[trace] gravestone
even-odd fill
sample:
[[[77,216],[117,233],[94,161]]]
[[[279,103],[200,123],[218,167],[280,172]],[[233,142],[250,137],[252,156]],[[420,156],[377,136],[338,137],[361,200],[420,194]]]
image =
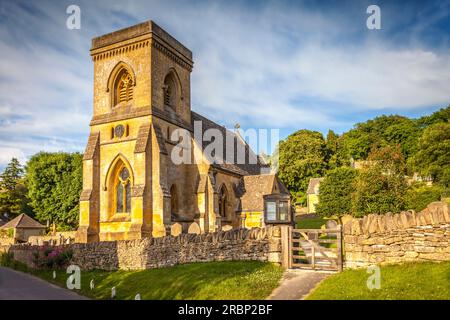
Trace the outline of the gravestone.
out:
[[[181,234],[182,232],[182,225],[180,223],[176,223],[171,226],[171,235],[176,237],[177,236]]]
[[[188,233],[191,234],[200,234],[201,232],[200,228],[198,224],[199,223],[194,222],[192,223],[191,223],[188,229]]]
[[[326,224],[325,225],[326,229],[337,229],[338,227],[338,225],[336,221],[334,220],[327,220]],[[327,233],[328,238],[329,237],[331,237],[335,238],[336,236],[336,234],[334,233]]]
[[[327,220],[326,225],[325,223],[326,229],[336,229],[337,227],[337,222],[334,220]]]
[[[233,229],[234,228],[230,225],[226,225],[222,227],[222,231],[228,231]]]

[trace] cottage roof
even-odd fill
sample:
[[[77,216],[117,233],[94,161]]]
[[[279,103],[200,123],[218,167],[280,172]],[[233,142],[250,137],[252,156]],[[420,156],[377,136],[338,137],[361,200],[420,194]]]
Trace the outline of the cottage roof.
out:
[[[320,184],[324,179],[325,178],[311,178],[309,182],[309,184],[307,190],[307,194],[315,194],[316,192],[316,186]]]
[[[244,176],[241,181],[241,183],[237,189],[242,193],[241,198],[241,211],[264,211],[264,200],[263,196],[272,194],[276,193],[283,194],[288,194],[287,190],[275,174],[263,174],[261,175],[254,175]]]
[[[38,229],[42,229],[46,228],[46,227],[38,222],[27,215],[23,213],[18,216],[12,220],[0,227],[1,229],[18,228]]]

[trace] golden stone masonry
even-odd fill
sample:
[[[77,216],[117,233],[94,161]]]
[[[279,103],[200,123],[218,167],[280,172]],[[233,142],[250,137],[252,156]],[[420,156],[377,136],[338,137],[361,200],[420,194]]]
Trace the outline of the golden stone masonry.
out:
[[[282,223],[292,223],[289,192],[274,173],[262,173],[267,167],[259,157],[256,164],[213,163],[204,157],[205,144],[192,136],[192,152],[204,160],[193,164],[173,164],[170,154],[176,144],[170,138],[173,131],[180,128],[193,132],[194,121],[202,121],[202,129],[215,128],[229,134],[225,128],[192,111],[190,103],[190,75],[193,67],[192,52],[163,30],[151,20],[131,27],[92,39],[91,54],[94,66],[93,115],[90,125],[90,132],[83,162],[83,189],[80,199],[80,222],[76,237],[77,242],[89,242],[138,239],[184,233],[205,233],[241,227],[249,228]],[[247,154],[254,154],[246,142],[236,132],[231,132],[236,143],[244,146]]]

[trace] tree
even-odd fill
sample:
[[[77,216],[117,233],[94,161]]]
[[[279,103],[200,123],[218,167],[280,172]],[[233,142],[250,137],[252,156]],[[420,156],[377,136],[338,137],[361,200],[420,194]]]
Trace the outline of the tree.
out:
[[[31,204],[35,211],[37,219],[44,223],[47,221],[56,223],[60,229],[76,228],[78,223],[79,205],[79,198],[82,188],[82,155],[78,153],[46,153],[42,152],[33,156],[27,164],[26,171],[26,179],[29,190],[28,195],[31,201]]]
[[[450,187],[450,123],[438,122],[426,128],[419,140],[418,150],[411,162],[412,162],[412,167],[422,175],[431,177],[434,182],[438,182],[447,187]]]
[[[406,159],[415,152],[417,145],[417,140],[420,135],[421,131],[419,124],[415,121],[405,117],[397,115],[392,115],[388,116],[384,115],[362,123],[358,123],[355,127],[348,132],[343,134],[343,144],[346,150],[347,154],[357,160],[363,160],[367,158],[370,151],[381,147],[401,145],[401,151]]]
[[[289,136],[286,140],[280,142],[278,149],[279,177],[291,192],[294,197],[294,201],[301,204],[305,203],[305,195],[309,179],[313,177],[319,177],[323,175],[326,169],[326,146],[325,141],[321,133],[314,131],[304,130],[300,130]]]
[[[356,170],[349,167],[340,167],[328,172],[323,181],[321,182],[320,187],[319,202],[316,207],[317,213],[322,216],[327,217],[336,215],[340,217],[351,212],[352,207],[351,196],[354,189],[354,184],[357,174]]]
[[[403,155],[399,146],[395,147],[389,146],[373,150],[369,155],[367,164],[360,172],[355,182],[355,191],[352,197],[352,211],[355,216],[363,216],[367,214],[374,213],[383,214],[389,212],[397,213],[405,208],[405,196],[407,185],[405,177],[406,167]]]
[[[332,170],[336,168],[350,164],[350,157],[345,151],[342,145],[343,140],[341,136],[337,135],[333,130],[329,130],[327,135],[326,142],[326,156],[327,166],[328,170]]]
[[[2,215],[6,214],[10,217],[14,217],[22,213],[33,214],[28,205],[27,192],[23,179],[23,168],[19,161],[15,158],[12,159],[3,172],[0,177],[0,214]]]
[[[0,184],[1,188],[7,190],[11,190],[15,189],[18,183],[22,177],[24,172],[23,168],[19,161],[15,158],[12,158],[10,162],[5,169],[1,176],[1,180]]]
[[[417,122],[420,127],[425,128],[431,125],[438,123],[448,123],[450,118],[450,105],[445,108],[442,108],[428,116],[424,116],[418,119]]]

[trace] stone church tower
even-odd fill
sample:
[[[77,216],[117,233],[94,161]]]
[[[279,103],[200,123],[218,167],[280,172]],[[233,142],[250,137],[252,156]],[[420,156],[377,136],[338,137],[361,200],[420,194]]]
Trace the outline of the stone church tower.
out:
[[[244,184],[243,176],[259,174],[260,162],[255,167],[219,166],[207,163],[174,165],[170,158],[171,151],[175,144],[171,139],[171,133],[176,129],[181,128],[193,133],[193,120],[203,121],[206,127],[214,126],[223,128],[191,111],[190,98],[190,75],[193,67],[192,52],[151,21],[150,21],[92,39],[91,55],[94,66],[94,82],[93,115],[90,125],[90,133],[83,161],[83,189],[80,199],[80,217],[77,242],[103,241],[163,236],[169,233],[174,224],[178,224],[184,233],[190,228],[203,232],[215,231],[226,223],[235,228],[245,224],[241,218],[245,208],[241,208],[239,186]],[[203,151],[202,143],[194,142],[192,153]],[[272,182],[277,190],[278,182]]]

